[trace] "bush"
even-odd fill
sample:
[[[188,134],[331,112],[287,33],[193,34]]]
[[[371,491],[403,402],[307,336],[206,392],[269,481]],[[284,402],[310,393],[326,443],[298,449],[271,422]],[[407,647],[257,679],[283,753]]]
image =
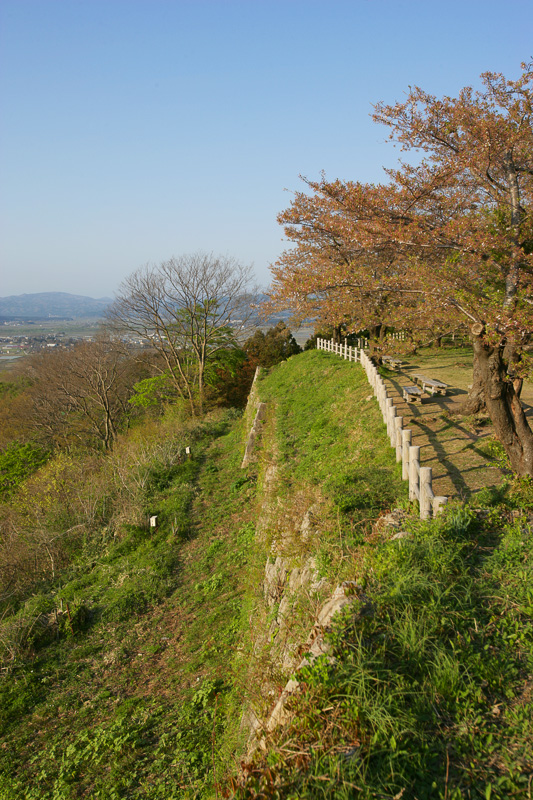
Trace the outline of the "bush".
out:
[[[33,473],[49,459],[49,452],[38,446],[28,443],[13,442],[6,447],[0,455],[0,498],[6,498],[16,490],[28,476]]]
[[[288,358],[293,355],[300,353],[301,349],[294,338],[291,332],[285,324],[280,321],[276,326],[271,328],[265,333],[259,329],[244,343],[244,349],[251,361],[256,365],[267,367],[273,366]]]

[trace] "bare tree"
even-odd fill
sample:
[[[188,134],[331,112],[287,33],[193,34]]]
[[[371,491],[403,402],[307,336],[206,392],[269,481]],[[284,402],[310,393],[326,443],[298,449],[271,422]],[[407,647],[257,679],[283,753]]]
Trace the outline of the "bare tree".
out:
[[[115,331],[127,332],[149,341],[162,358],[163,367],[160,371],[165,373],[181,397],[188,401],[192,414],[203,413],[206,375],[210,365],[215,363],[222,350],[238,346],[238,342],[246,337],[253,313],[252,304],[257,290],[251,288],[252,267],[243,265],[233,258],[200,253],[170,259],[158,265],[147,265],[137,270],[121,284],[117,297],[106,316]]]
[[[38,438],[53,444],[66,444],[73,439],[95,440],[107,450],[111,447],[121,425],[131,410],[128,401],[135,378],[131,373],[131,361],[114,342],[103,337],[94,342],[82,342],[70,350],[61,350],[42,354],[33,359],[28,366],[28,373],[33,382],[29,392],[32,402],[32,409],[28,422]]]

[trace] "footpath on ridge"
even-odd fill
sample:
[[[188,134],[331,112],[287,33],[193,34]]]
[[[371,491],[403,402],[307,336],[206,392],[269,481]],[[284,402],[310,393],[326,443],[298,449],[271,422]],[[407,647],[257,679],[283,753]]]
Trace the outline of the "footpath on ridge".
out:
[[[468,351],[448,350],[443,348],[441,352],[412,356],[399,372],[382,369],[381,373],[397,408],[397,415],[404,417],[403,427],[412,429],[412,444],[421,446],[420,459],[421,466],[431,467],[433,474],[433,488],[435,495],[444,495],[450,498],[466,499],[474,492],[486,487],[493,488],[501,485],[505,473],[494,464],[495,459],[490,450],[490,442],[494,434],[492,427],[487,420],[472,418],[464,418],[457,414],[458,408],[465,398],[472,379],[472,366],[471,355]],[[402,397],[402,386],[412,384],[411,374],[420,373],[441,380],[450,386],[448,395],[425,396],[421,404],[407,403]],[[522,396],[529,419],[533,418],[533,386],[526,384]]]

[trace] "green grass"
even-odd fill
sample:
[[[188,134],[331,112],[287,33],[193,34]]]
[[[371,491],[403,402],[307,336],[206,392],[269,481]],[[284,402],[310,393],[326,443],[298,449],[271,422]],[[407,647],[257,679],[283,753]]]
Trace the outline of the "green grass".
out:
[[[241,476],[238,450],[241,439],[239,425],[227,414],[216,416],[187,433],[187,442],[193,442],[193,459],[176,464],[153,462],[144,490],[146,510],[159,515],[157,532],[129,524],[118,539],[109,536],[89,544],[56,582],[27,600],[3,623],[2,638],[11,644],[14,660],[5,652],[4,679],[0,684],[0,722],[3,741],[10,742],[10,749],[0,749],[0,797],[12,800],[19,798],[138,797],[168,798],[191,796],[213,781],[213,737],[223,735],[226,696],[231,688],[230,664],[240,623],[243,569],[254,537],[248,514],[241,515],[242,500],[254,492],[250,480],[231,491]]]
[[[3,607],[0,694],[0,800],[72,800],[79,798],[300,798],[465,798],[528,797],[531,787],[531,702],[533,589],[530,523],[515,510],[531,507],[531,486],[524,481],[505,494],[487,491],[482,512],[455,504],[436,522],[425,524],[408,515],[404,524],[413,537],[392,542],[374,532],[375,519],[397,505],[407,507],[406,492],[374,398],[360,367],[312,350],[273,369],[259,381],[258,391],[268,408],[254,464],[240,469],[249,424],[232,412],[217,413],[196,424],[167,419],[130,433],[102,465],[98,513],[55,576],[49,573]],[[335,664],[321,658],[299,673],[302,691],[293,698],[294,721],[268,738],[268,752],[247,757],[248,709],[269,713],[289,675],[279,660],[286,641],[301,652],[322,602],[341,580],[355,580],[365,593],[339,619],[330,637]],[[264,570],[281,551],[290,570],[313,559],[323,588],[303,588],[289,597],[290,617],[283,631],[275,625],[280,602],[266,606],[263,590]],[[85,497],[77,483],[64,493],[69,509],[54,509],[54,519],[76,522],[74,496]],[[301,520],[312,505],[316,510],[316,527],[308,538],[300,536]],[[145,521],[150,513],[158,516],[158,530],[150,532]],[[193,459],[176,458],[186,444],[192,447]],[[275,483],[268,483],[267,470],[276,464]]]
[[[395,456],[388,439],[379,409],[362,368],[318,351],[310,351],[279,366],[260,383],[261,398],[274,407],[276,440],[273,446],[282,477],[281,492],[292,498],[303,486],[309,496],[323,502],[327,523],[321,537],[321,556],[341,565],[357,545],[363,544],[375,520],[381,513],[407,500],[407,484],[401,480],[401,467],[395,463]]]
[[[533,772],[533,717],[531,699],[531,673],[533,666],[533,608],[532,531],[522,520],[510,520],[506,509],[496,509],[487,515],[453,507],[435,523],[412,523],[413,538],[367,548],[365,560],[367,598],[340,620],[332,636],[334,665],[320,659],[297,675],[304,689],[294,703],[295,721],[277,736],[266,759],[249,766],[249,778],[234,792],[233,797],[301,797],[369,798],[380,797],[454,798],[529,797]]]

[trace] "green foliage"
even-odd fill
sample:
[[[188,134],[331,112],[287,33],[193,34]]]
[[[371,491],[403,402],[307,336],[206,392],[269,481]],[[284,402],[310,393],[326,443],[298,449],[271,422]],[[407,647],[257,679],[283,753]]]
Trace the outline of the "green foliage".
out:
[[[161,405],[170,402],[176,398],[176,391],[172,383],[171,376],[167,373],[149,378],[146,378],[134,384],[132,396],[128,401],[131,405],[144,408]]]
[[[216,674],[227,674],[241,623],[242,576],[253,541],[253,526],[232,527],[244,497],[253,495],[254,483],[248,480],[232,493],[229,489],[241,476],[236,450],[241,434],[227,433],[240,416],[227,411],[197,423],[188,423],[179,431],[164,419],[137,429],[101,463],[114,478],[103,490],[114,493],[119,485],[142,504],[142,519],[152,512],[158,516],[158,529],[124,522],[122,503],[110,502],[109,526],[87,538],[71,563],[33,597],[11,609],[0,625],[2,679],[0,683],[0,736],[13,742],[15,757],[0,748],[0,798],[27,798],[122,797],[183,798],[205,790],[213,781],[213,743],[221,740],[225,730],[227,697],[231,686]],[[46,511],[50,491],[54,490],[55,520],[61,518],[62,482],[65,476],[64,459],[49,474],[42,491]],[[202,531],[198,530],[194,508],[200,485],[212,502],[202,515]],[[207,538],[205,555],[190,562],[185,552],[200,534]],[[174,662],[181,638],[186,642],[187,663],[177,667]],[[173,627],[182,614],[190,619],[178,636]],[[144,680],[158,682],[158,690],[147,693],[142,685]],[[192,445],[193,457],[185,460],[183,442]],[[192,688],[182,684],[184,672],[191,675]],[[183,560],[188,561],[189,577],[184,575]],[[217,454],[220,438],[229,440]],[[223,768],[217,754],[216,766],[221,774]],[[221,525],[228,540],[219,537]],[[36,742],[33,725],[40,731]]]
[[[0,497],[6,497],[13,493],[21,484],[24,480],[48,460],[49,452],[38,446],[28,443],[12,442],[0,454]]]
[[[240,469],[246,429],[237,412],[219,412],[194,423],[169,415],[143,423],[118,440],[113,452],[92,462],[68,455],[48,464],[20,488],[24,515],[42,533],[64,533],[64,527],[85,520],[68,558],[13,597],[6,596],[0,628],[0,737],[11,746],[0,749],[0,800],[71,800],[84,797],[178,800],[219,796],[281,798],[415,797],[454,800],[528,796],[533,745],[530,693],[533,668],[533,539],[530,522],[516,510],[531,497],[526,483],[489,496],[484,510],[457,503],[431,524],[407,517],[408,538],[392,542],[371,532],[376,516],[402,502],[406,494],[375,403],[358,368],[313,350],[275,368],[258,385],[269,410],[261,441],[266,464],[275,459],[278,467],[272,531],[255,528],[263,465]],[[341,579],[357,580],[354,604],[343,611],[330,637],[331,652],[300,670],[301,691],[291,700],[292,722],[269,736],[267,755],[257,754],[240,781],[226,777],[244,756],[248,731],[243,715],[252,699],[266,714],[288,678],[274,659],[279,638],[272,625],[281,603],[265,610],[262,587],[270,537],[298,530],[305,510],[319,500],[319,533],[304,544],[329,592]],[[297,646],[306,641],[323,597],[307,588],[293,605],[284,635]],[[30,556],[49,561],[47,537]],[[159,518],[155,531],[146,524],[153,513]]]
[[[245,342],[244,349],[248,356],[254,364],[266,367],[270,367],[277,364],[293,355],[300,353],[301,349],[294,338],[291,332],[284,323],[280,321],[277,325],[267,330],[266,333],[259,329]]]
[[[21,394],[27,386],[28,386],[32,383],[28,378],[19,376],[16,381],[0,380],[0,400],[7,397],[15,397]]]
[[[406,485],[401,479],[401,470],[395,462],[377,404],[367,402],[368,384],[363,371],[346,362],[332,359],[320,351],[307,351],[292,362],[288,373],[284,365],[280,365],[261,382],[261,397],[276,405],[277,444],[281,468],[292,492],[299,483],[312,487],[327,498],[330,509],[329,529],[322,531],[322,546],[326,540],[330,543],[330,564],[342,562],[352,547],[361,542],[377,516],[406,497]],[[336,558],[331,557],[337,549]]]
[[[213,353],[206,365],[204,376],[206,384],[212,387],[217,386],[222,380],[226,380],[228,376],[235,377],[239,369],[243,364],[246,359],[246,353],[241,349],[233,338],[233,332],[230,328],[225,342],[225,346]]]

